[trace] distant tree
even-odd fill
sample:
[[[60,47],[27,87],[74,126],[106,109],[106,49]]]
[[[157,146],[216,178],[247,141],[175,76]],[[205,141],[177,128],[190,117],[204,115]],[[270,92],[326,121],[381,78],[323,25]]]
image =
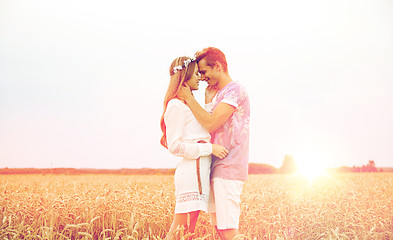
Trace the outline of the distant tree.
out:
[[[344,166],[337,169],[340,172],[383,172],[383,170],[381,167],[380,169],[376,168],[376,165],[374,160],[369,160],[367,164],[367,165],[358,166],[348,167]]]
[[[283,173],[292,173],[296,172],[297,168],[297,166],[292,156],[290,155],[285,155],[282,166],[281,165],[280,172]]]
[[[353,166],[352,168],[352,172],[361,172],[361,168],[356,166]]]
[[[365,166],[365,172],[376,172],[378,171],[375,165],[375,162],[373,160],[369,160],[368,164]]]

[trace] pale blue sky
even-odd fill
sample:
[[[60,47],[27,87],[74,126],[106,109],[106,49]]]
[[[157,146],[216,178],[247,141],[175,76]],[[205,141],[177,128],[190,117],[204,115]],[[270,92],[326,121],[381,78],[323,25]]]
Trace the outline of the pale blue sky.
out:
[[[158,144],[161,134],[159,124],[163,100],[169,79],[168,69],[172,60],[181,55],[191,55],[196,51],[208,46],[218,47],[226,54],[230,75],[248,89],[251,101],[250,162],[265,163],[279,168],[286,154],[292,154],[297,162],[311,161],[320,162],[327,166],[362,165],[372,158],[378,166],[393,166],[393,1],[342,0],[322,1],[243,1],[239,4],[234,2],[144,1],[51,1],[47,0],[27,1],[0,0],[0,167],[52,167],[105,168],[174,167],[179,161]],[[195,94],[201,103],[205,85],[201,83],[201,91]]]

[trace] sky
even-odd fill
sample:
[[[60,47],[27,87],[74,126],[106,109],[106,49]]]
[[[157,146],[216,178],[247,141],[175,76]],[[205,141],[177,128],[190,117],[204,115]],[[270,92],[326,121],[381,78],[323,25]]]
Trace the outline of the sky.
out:
[[[179,1],[100,1],[0,0],[0,168],[49,167],[94,168],[174,168],[180,161],[160,145],[161,130],[159,123],[163,108],[163,101],[169,81],[169,67],[173,59],[182,55],[191,56],[197,51],[210,46],[220,48],[226,55],[230,77],[247,88],[251,105],[250,136],[250,162],[281,166],[285,155],[290,155],[299,163],[308,164],[317,163],[327,167],[360,166],[373,159],[378,167],[393,166],[393,2],[389,0],[267,1]],[[194,93],[198,101],[202,104],[206,83],[201,82],[199,91]]]

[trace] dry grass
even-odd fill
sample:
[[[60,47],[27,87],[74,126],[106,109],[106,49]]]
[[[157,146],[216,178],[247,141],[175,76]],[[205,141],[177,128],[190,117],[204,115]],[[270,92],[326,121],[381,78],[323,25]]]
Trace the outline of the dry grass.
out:
[[[0,175],[0,239],[163,239],[173,219],[174,203],[174,191],[173,176],[131,176],[109,175],[82,175],[76,176],[54,175]],[[242,213],[240,221],[240,231],[243,235],[237,239],[393,239],[393,172],[373,174],[342,174],[316,179],[311,183],[299,176],[283,175],[251,175],[249,180],[245,185],[242,197]],[[207,214],[201,214],[193,239],[214,239]]]

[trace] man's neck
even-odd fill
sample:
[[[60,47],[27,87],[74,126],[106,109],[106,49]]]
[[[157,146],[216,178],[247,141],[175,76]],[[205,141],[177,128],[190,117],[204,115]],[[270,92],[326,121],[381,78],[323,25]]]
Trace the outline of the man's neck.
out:
[[[228,75],[230,74],[224,74],[220,79],[217,85],[217,88],[220,90],[225,87],[228,83],[232,82],[232,80],[230,76]]]

